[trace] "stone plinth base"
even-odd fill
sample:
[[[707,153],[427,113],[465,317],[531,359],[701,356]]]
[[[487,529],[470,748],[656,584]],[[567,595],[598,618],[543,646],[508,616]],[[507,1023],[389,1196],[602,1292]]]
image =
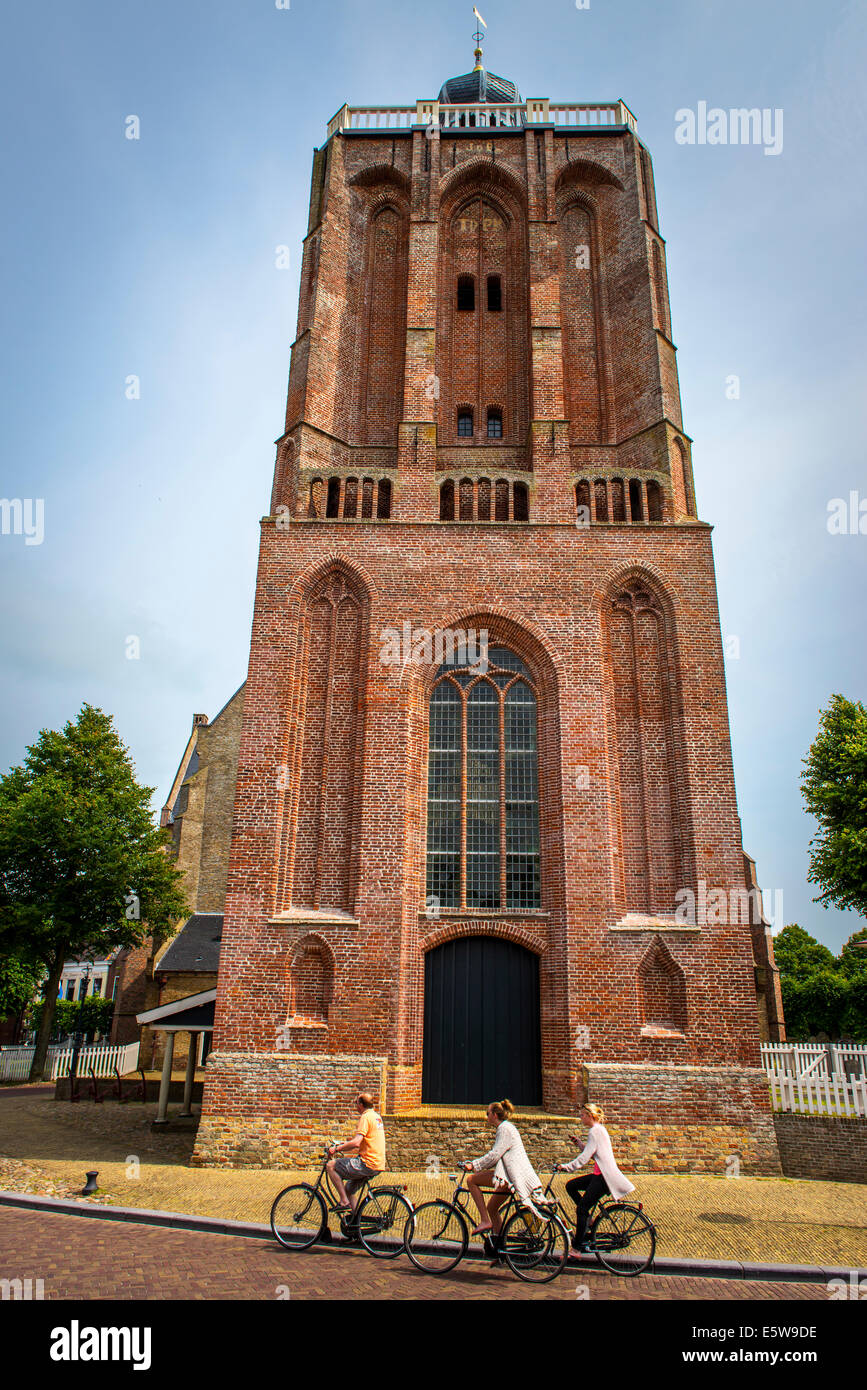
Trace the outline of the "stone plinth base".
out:
[[[208,1056],[201,1119],[191,1165],[196,1166],[223,1165],[233,1167],[316,1167],[327,1141],[347,1137],[356,1119],[355,1098],[359,1091],[370,1091],[376,1104],[386,1091],[387,1058],[374,1056],[216,1052]]]
[[[626,1172],[651,1172],[780,1175],[781,1169],[767,1080],[759,1069],[638,1065],[600,1062],[585,1065],[582,1079],[587,1098],[603,1105],[618,1164]],[[326,1142],[350,1135],[356,1116],[353,1100],[359,1089],[370,1090],[376,1101],[386,1093],[387,1058],[293,1054],[215,1053],[208,1059],[202,1115],[192,1165],[197,1166],[308,1168],[317,1166]],[[460,1161],[486,1153],[494,1136],[480,1107],[424,1107],[400,1114],[385,1114],[388,1163],[391,1171],[453,1170]],[[576,1155],[568,1134],[584,1132],[575,1116],[518,1111],[516,1118],[529,1155],[540,1173]]]
[[[694,1066],[594,1062],[585,1064],[582,1078],[586,1099],[604,1106],[607,1127],[613,1138],[620,1132],[628,1144],[622,1155],[633,1154],[639,1172],[645,1164],[650,1171],[710,1172],[779,1175],[781,1168],[767,1077],[761,1068]]]

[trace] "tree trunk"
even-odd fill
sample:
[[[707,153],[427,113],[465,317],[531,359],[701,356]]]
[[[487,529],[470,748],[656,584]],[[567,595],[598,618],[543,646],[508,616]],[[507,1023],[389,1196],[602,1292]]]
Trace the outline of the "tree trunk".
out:
[[[49,1040],[54,1018],[58,989],[66,956],[66,952],[58,952],[50,968],[48,980],[45,987],[45,996],[29,1079],[32,1083],[42,1081]]]

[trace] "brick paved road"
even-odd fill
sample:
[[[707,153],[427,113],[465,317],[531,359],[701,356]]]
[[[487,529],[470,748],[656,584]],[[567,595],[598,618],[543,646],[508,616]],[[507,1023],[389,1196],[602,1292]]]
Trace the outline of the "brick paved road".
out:
[[[518,1282],[508,1270],[466,1264],[453,1274],[442,1279],[417,1272],[403,1255],[394,1261],[377,1261],[363,1252],[317,1248],[309,1252],[286,1252],[268,1240],[175,1231],[139,1225],[0,1208],[0,1278],[44,1279],[45,1299],[195,1299],[274,1300],[284,1285],[292,1299],[472,1300],[477,1299],[575,1299],[578,1283],[586,1282],[591,1300],[828,1300],[826,1285],[770,1283],[657,1276],[626,1280],[593,1272],[568,1271],[552,1284],[540,1288]]]

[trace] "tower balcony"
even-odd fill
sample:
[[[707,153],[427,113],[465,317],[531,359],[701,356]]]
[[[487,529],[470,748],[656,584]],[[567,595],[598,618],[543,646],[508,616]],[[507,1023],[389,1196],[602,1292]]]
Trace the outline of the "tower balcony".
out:
[[[461,129],[477,129],[514,131],[525,126],[552,126],[560,130],[637,130],[636,118],[624,102],[582,103],[553,102],[545,97],[514,104],[502,103],[445,104],[435,100],[420,100],[413,106],[342,107],[327,125],[328,138],[337,133],[373,134],[436,127],[453,131]]]

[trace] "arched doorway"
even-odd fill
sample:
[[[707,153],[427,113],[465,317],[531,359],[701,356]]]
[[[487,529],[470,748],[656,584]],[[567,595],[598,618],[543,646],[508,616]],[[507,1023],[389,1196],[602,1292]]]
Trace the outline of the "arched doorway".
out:
[[[455,939],[429,951],[425,959],[423,1102],[476,1104],[507,1097],[520,1106],[540,1105],[542,1096],[538,956],[516,944],[499,938],[479,935]]]

